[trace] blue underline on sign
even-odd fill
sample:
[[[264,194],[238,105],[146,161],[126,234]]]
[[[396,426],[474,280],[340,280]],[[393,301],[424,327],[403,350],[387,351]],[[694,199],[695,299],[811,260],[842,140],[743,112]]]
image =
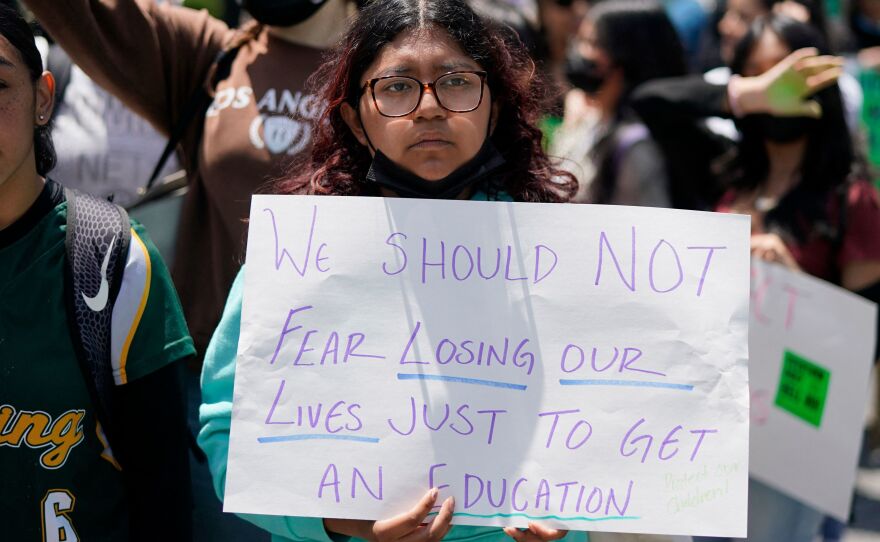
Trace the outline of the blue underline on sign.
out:
[[[642,518],[635,516],[612,516],[596,518],[581,516],[564,516],[550,515],[536,516],[523,513],[506,513],[484,514],[475,514],[463,512],[454,512],[452,517],[466,517],[486,519],[499,518],[523,518],[533,520],[545,520],[552,519],[564,521],[582,521],[595,522],[615,520],[638,520]],[[437,516],[439,512],[430,512],[428,516]]]
[[[694,385],[657,382],[622,380],[610,380],[596,379],[582,380],[560,379],[559,384],[565,386],[622,386],[641,387],[662,388],[689,391],[694,389]]]
[[[299,434],[292,435],[265,437],[260,437],[256,440],[261,443],[269,443],[295,441],[308,440],[340,440],[361,442],[370,443],[379,443],[380,438],[358,436],[354,435],[324,434]]]
[[[398,373],[397,380],[422,380],[441,381],[485,386],[498,388],[511,389],[522,391],[526,390],[528,386],[498,381],[441,375],[435,375],[416,373]]]

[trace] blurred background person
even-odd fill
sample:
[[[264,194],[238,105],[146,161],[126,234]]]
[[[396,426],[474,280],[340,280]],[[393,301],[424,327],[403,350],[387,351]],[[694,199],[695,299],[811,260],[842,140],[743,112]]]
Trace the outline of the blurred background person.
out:
[[[680,76],[687,72],[683,49],[676,33],[661,4],[651,0],[621,0],[600,3],[589,10],[570,49],[567,64],[567,76],[573,88],[566,96],[563,123],[555,135],[551,154],[563,159],[562,165],[577,176],[580,186],[574,201],[667,207],[671,205],[669,178],[663,154],[648,130],[628,106],[629,95],[637,85],[654,78]]]
[[[880,200],[870,182],[866,166],[852,141],[839,88],[834,83],[842,72],[842,60],[813,54],[828,51],[823,38],[816,28],[780,14],[757,19],[735,49],[731,64],[735,75],[726,86],[716,86],[697,79],[649,82],[637,91],[633,103],[643,116],[734,116],[742,136],[736,148],[736,159],[728,162],[720,178],[728,187],[717,206],[718,211],[743,213],[752,215],[752,256],[808,273],[876,300],[880,272]],[[749,513],[749,541],[778,540],[812,542],[823,520],[823,514],[752,479],[750,486]]]
[[[830,43],[829,36],[829,26],[826,15],[823,0],[726,0],[726,4],[721,5],[722,13],[717,25],[719,40],[717,47],[721,64],[706,72],[705,76],[707,81],[721,85],[726,84],[731,75],[730,64],[733,59],[735,48],[758,18],[774,13],[782,14],[814,27],[826,43]],[[857,136],[861,128],[861,118],[863,99],[863,94],[857,78],[845,73],[838,81],[842,94],[845,106],[846,119],[852,135]],[[714,119],[709,122],[709,128],[729,138],[736,139],[739,135],[732,123]]]
[[[124,207],[130,206],[140,199],[167,142],[167,137],[159,133],[148,121],[132,111],[116,97],[90,78],[57,43],[45,40],[44,66],[56,77],[56,107],[53,115],[55,146],[59,161],[52,175],[67,186],[105,198],[112,198],[114,202]],[[174,0],[170,3],[197,9],[206,9],[215,17],[234,27],[238,25],[240,6],[235,0]],[[156,172],[160,180],[182,168],[174,152]],[[163,240],[157,245],[167,262],[173,262],[173,245]],[[154,242],[158,232],[153,231]]]
[[[738,163],[732,186],[719,204],[719,211],[751,214],[753,223],[752,249],[754,256],[805,272],[857,292],[877,288],[880,278],[880,203],[863,157],[857,152],[846,123],[843,104],[838,87],[834,85],[818,93],[815,99],[821,107],[821,118],[744,117],[740,123],[742,138]],[[806,47],[816,47],[827,53],[823,38],[815,28],[782,16],[772,16],[757,23],[738,46],[732,64],[733,71],[744,76],[755,76],[764,73],[794,50]],[[824,514],[752,479],[750,486],[750,540],[784,540],[810,542],[819,534]],[[844,526],[834,520],[825,525],[826,540],[839,540]]]

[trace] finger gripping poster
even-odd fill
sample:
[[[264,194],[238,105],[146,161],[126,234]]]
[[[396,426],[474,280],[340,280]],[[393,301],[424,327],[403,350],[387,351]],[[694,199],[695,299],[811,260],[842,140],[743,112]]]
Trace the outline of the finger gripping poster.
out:
[[[230,512],[381,520],[409,510],[430,487],[440,488],[440,501],[455,496],[455,524],[525,526],[530,519],[569,529],[647,533],[745,536],[749,421],[748,363],[749,275],[749,218],[735,215],[607,206],[256,195],[252,204],[224,510]]]

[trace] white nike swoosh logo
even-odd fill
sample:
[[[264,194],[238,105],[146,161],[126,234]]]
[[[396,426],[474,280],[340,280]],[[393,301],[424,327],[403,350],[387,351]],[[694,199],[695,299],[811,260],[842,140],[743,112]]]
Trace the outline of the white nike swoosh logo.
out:
[[[107,277],[107,269],[109,264],[109,260],[115,244],[116,236],[114,236],[104,257],[101,269],[101,281],[99,290],[94,297],[86,296],[84,292],[80,292],[87,306],[94,312],[101,312],[107,305],[109,298],[109,283]]]

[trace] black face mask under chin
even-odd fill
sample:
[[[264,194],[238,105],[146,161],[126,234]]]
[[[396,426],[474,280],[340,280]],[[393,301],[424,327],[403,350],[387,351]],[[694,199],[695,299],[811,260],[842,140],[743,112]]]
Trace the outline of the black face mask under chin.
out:
[[[504,165],[505,161],[501,154],[487,138],[480,150],[472,159],[442,179],[435,181],[429,181],[404,169],[385,156],[380,150],[376,149],[372,164],[367,174],[367,180],[395,192],[398,196],[408,198],[445,199],[454,199],[467,188],[484,180]]]

